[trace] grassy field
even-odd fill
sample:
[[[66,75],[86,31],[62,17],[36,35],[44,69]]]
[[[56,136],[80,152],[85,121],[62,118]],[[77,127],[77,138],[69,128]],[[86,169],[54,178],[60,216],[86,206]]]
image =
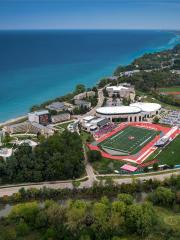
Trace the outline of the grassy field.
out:
[[[160,88],[159,91],[162,92],[180,92],[180,85],[179,87],[177,86],[173,87],[165,88]]]
[[[179,110],[180,108],[180,107],[167,104],[160,101],[156,99],[151,95],[146,93],[144,93],[140,91],[136,91],[136,94],[142,97],[147,96],[141,100],[144,102],[148,102],[157,103],[161,105],[163,107],[170,110]]]
[[[55,126],[57,128],[62,128],[66,129],[69,124],[75,122],[73,121],[67,121],[69,122],[60,123]]]
[[[56,129],[61,133],[68,128],[66,127],[71,123],[75,121],[70,121],[68,122],[60,123],[55,126]]]
[[[157,153],[160,151],[158,150],[149,157],[146,161],[149,161],[155,159],[153,158],[158,159],[161,164],[167,164],[169,165],[174,164],[172,165],[180,164],[180,135],[168,145],[157,155]]]
[[[141,149],[156,136],[159,132],[152,130],[147,129],[138,127],[129,126],[127,127],[121,131],[105,140],[98,145],[102,148],[115,151],[120,152],[115,154],[119,155],[129,155],[137,153],[140,149]]]
[[[93,162],[92,165],[95,171],[96,171],[100,174],[109,174],[114,173],[115,169],[116,170],[120,171],[120,167],[124,165],[124,164],[128,162],[117,160],[115,160],[104,158],[103,157],[101,161]],[[131,165],[137,166],[136,165],[136,164],[131,163]]]

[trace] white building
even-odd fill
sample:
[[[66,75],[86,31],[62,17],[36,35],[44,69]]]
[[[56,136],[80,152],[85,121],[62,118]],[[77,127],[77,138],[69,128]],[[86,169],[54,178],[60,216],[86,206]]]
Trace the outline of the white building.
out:
[[[140,71],[138,68],[137,70],[133,70],[122,72],[121,71],[120,76],[124,76],[129,77],[134,75],[135,74],[139,73]]]
[[[24,139],[26,140],[18,141],[17,144],[19,145],[26,144],[33,148],[35,148],[38,144],[38,143],[29,139]]]
[[[87,132],[92,132],[97,130],[106,125],[110,123],[109,119],[102,117],[98,117],[100,118],[93,116],[86,116],[88,117],[84,117],[81,121],[81,124],[84,130],[89,131]]]
[[[141,109],[142,113],[142,115],[146,118],[152,117],[159,114],[159,113],[161,109],[161,105],[156,103],[149,103],[141,102],[138,102],[130,104],[130,106],[137,107],[139,107]]]
[[[6,158],[10,157],[11,156],[13,152],[11,148],[2,148],[4,149],[0,149],[0,157],[1,157],[6,160]]]
[[[110,86],[106,87],[106,91],[108,92],[109,97],[113,97],[111,96],[116,95],[120,97],[121,98],[128,98],[134,100],[135,96],[135,94],[134,87],[127,85],[120,85],[118,86]]]
[[[121,106],[107,107],[103,107],[96,109],[96,115],[99,117],[103,117],[107,118],[112,121],[116,121],[117,120],[121,122],[137,122],[145,120],[147,118],[152,117],[157,114],[158,114],[161,108],[161,105],[154,103],[135,103],[128,106]]]

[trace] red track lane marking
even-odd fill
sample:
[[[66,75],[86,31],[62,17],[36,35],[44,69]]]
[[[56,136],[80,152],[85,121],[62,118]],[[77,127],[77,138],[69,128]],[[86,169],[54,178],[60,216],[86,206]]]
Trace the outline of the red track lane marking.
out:
[[[160,137],[161,136],[156,136],[152,141],[147,144],[138,152],[137,156],[129,155],[131,156],[114,156],[107,153],[101,150],[98,146],[93,146],[92,144],[88,144],[86,145],[90,148],[88,149],[100,151],[102,156],[113,160],[119,160],[127,162],[128,161],[133,162],[138,164],[142,164],[142,163],[146,158],[149,155],[150,151],[153,152],[155,151],[154,145]],[[165,134],[172,128],[166,127],[164,127],[158,124],[156,124],[145,122],[132,122],[130,123],[123,123],[121,124],[115,129],[111,132],[104,135],[97,140],[98,144],[99,143],[112,136],[121,130],[128,126],[136,126],[143,127],[148,129],[152,129],[163,132],[163,134]],[[170,136],[170,137],[174,139],[174,137],[180,133],[180,130],[177,130],[177,131]],[[144,154],[147,150],[147,154],[144,155]]]
[[[180,92],[162,92],[162,93],[170,95],[180,95]]]

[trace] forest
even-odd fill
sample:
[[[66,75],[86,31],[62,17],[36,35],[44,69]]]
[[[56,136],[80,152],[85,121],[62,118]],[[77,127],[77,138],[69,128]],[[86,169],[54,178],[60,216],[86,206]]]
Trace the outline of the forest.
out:
[[[82,142],[80,136],[76,133],[71,133],[66,130],[61,134],[56,134],[44,140],[34,149],[27,145],[18,146],[16,150],[12,156],[5,161],[0,161],[0,184],[11,183],[34,182],[48,181],[51,180],[60,180],[78,178],[83,174],[84,170],[84,165],[83,161],[84,159],[82,146]]]
[[[146,240],[150,239],[155,240],[177,240],[180,238],[179,217],[180,209],[179,178],[174,177],[162,183],[164,185],[168,184],[172,187],[158,186],[154,183],[155,188],[148,192],[144,200],[138,201],[134,194],[126,193],[116,193],[115,197],[111,198],[104,195],[97,199],[88,200],[82,199],[69,199],[65,202],[61,201],[54,201],[50,198],[42,202],[35,200],[27,201],[14,205],[9,215],[0,219],[0,240],[13,240],[17,239],[46,240],[50,239],[55,240],[97,240],[129,240],[133,239],[138,240],[142,239]],[[24,198],[29,190],[21,190],[19,194]],[[111,193],[112,185],[110,184],[107,186]],[[98,192],[102,194],[103,191]]]

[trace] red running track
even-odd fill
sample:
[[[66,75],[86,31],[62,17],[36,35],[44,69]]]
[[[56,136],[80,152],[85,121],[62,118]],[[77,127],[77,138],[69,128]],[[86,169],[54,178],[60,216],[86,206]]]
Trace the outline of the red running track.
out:
[[[146,144],[136,155],[124,156],[114,156],[109,154],[102,150],[97,146],[95,146],[91,144],[87,144],[90,149],[100,151],[102,156],[109,159],[125,161],[133,162],[137,164],[142,164],[143,161],[152,153],[157,149],[154,146],[158,139],[159,141],[160,136],[156,136],[153,140]],[[127,127],[128,126],[133,126],[142,127],[148,129],[152,129],[157,131],[161,131],[163,134],[163,135],[167,133],[170,129],[170,128],[162,126],[158,124],[154,124],[147,122],[132,122],[128,123],[122,123],[115,129],[111,132],[107,134],[106,134],[97,140],[98,144],[99,143],[112,136],[121,130]],[[174,138],[179,132],[179,130],[173,134],[172,136],[171,134],[171,138]]]
[[[180,92],[163,92],[164,94],[173,95],[180,95]]]

